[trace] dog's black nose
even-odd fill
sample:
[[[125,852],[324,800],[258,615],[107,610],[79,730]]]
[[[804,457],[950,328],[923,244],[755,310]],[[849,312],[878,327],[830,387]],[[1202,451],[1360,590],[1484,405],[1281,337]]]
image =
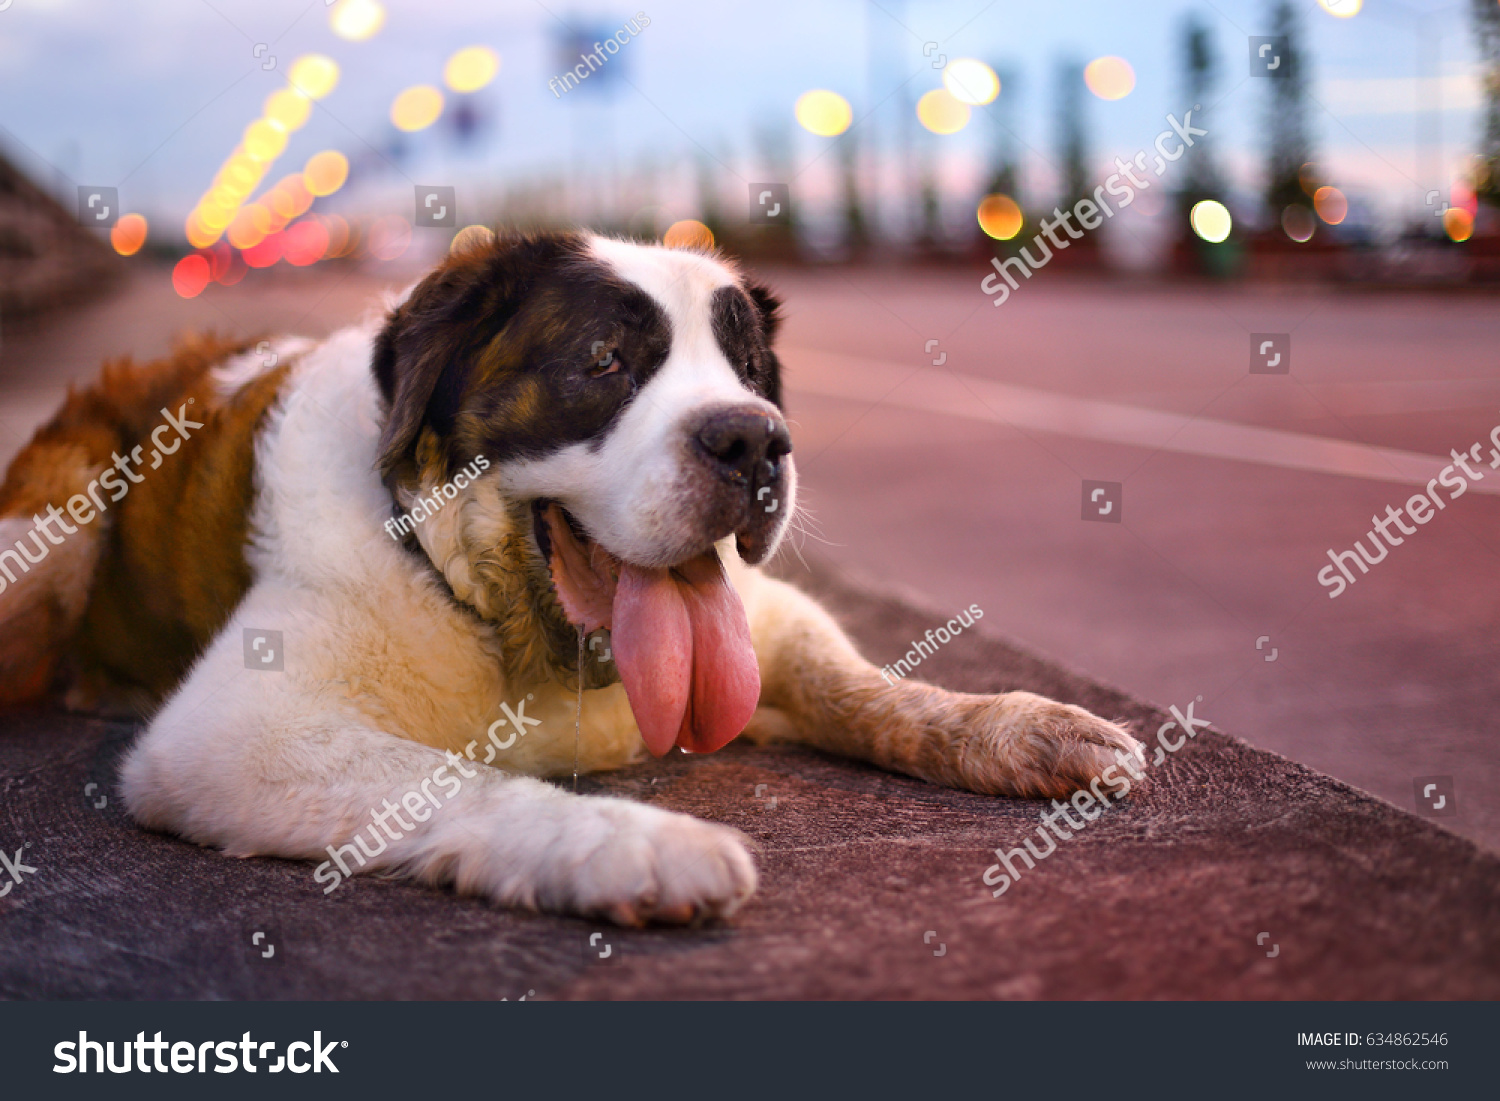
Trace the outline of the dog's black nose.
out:
[[[791,439],[785,423],[779,415],[758,407],[739,407],[718,410],[707,415],[698,426],[693,437],[701,453],[722,476],[733,482],[768,484],[778,476],[780,460],[792,450]]]

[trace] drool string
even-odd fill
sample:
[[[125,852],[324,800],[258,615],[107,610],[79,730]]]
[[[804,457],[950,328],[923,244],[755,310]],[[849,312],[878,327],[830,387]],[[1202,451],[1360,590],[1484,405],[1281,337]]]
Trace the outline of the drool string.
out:
[[[583,696],[583,675],[585,647],[584,642],[584,632],[580,626],[578,633],[578,652],[577,675],[578,686],[577,701],[575,716],[575,751],[573,771],[573,793],[577,790],[582,700]]]

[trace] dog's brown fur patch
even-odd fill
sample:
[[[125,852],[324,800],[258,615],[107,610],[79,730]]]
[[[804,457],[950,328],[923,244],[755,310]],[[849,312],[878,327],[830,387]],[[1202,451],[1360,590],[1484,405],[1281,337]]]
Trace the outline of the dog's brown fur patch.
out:
[[[143,461],[132,466],[142,476],[117,503],[103,493],[106,509],[68,538],[98,544],[86,592],[50,592],[49,605],[74,611],[46,619],[44,639],[0,616],[0,699],[34,698],[47,688],[64,651],[75,661],[82,704],[125,696],[144,706],[158,701],[175,685],[247,591],[252,578],[244,553],[253,494],[253,445],[260,424],[286,377],[287,365],[269,370],[226,398],[217,394],[209,371],[254,343],[199,336],[184,339],[170,357],[138,365],[125,358],[106,365],[96,385],[70,393],[62,409],[15,459],[0,490],[0,516],[29,518],[82,493],[121,455],[129,457],[138,447]],[[163,408],[175,414],[185,406],[188,419],[204,424],[150,470],[151,432],[164,423]],[[35,598],[23,590],[48,578],[23,576],[0,598],[0,602]],[[70,575],[66,583],[75,587],[83,578]],[[6,661],[13,651],[27,660]]]

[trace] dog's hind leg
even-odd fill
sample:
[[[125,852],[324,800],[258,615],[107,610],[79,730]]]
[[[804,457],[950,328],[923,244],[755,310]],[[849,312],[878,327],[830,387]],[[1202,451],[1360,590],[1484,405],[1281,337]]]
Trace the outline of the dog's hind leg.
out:
[[[122,791],[135,821],[238,856],[262,855],[309,860],[308,874],[331,893],[349,875],[381,871],[404,874],[506,905],[603,916],[623,924],[689,921],[732,913],[754,890],[756,873],[741,836],[731,829],[623,799],[577,796],[544,782],[503,772],[450,750],[446,752],[382,731],[350,704],[344,688],[294,674],[244,668],[240,618],[235,618],[134,746],[122,767]]]
[[[100,553],[108,534],[109,516],[100,512],[97,478],[100,470],[109,468],[114,435],[106,430],[78,433],[58,432],[62,413],[15,458],[0,490],[0,706],[32,701],[45,695],[52,684],[60,661],[87,606]],[[63,511],[72,499],[74,512]],[[95,497],[88,496],[92,482]]]
[[[944,785],[986,793],[1033,797],[1061,797],[1088,786],[1108,771],[1128,786],[1142,760],[1138,743],[1122,728],[1079,708],[1020,691],[988,696],[952,692],[906,679],[890,682],[861,656],[827,612],[793,586],[751,570],[735,570],[735,580],[745,604],[761,677],[761,706],[745,735],[754,741],[798,742]]]

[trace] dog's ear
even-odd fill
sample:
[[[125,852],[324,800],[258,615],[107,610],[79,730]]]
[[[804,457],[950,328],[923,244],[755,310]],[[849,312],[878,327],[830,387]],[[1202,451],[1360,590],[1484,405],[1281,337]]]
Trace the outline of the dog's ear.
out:
[[[381,474],[387,477],[410,454],[422,427],[428,424],[441,431],[444,425],[451,425],[462,389],[468,302],[482,276],[482,264],[468,254],[450,258],[414,288],[405,301],[390,315],[375,344],[372,367],[389,412],[379,445]]]
[[[580,242],[567,235],[468,238],[423,279],[390,315],[374,344],[372,368],[386,405],[387,417],[379,445],[379,471],[386,480],[412,456],[423,427],[430,427],[442,438],[449,434],[460,411],[475,356],[516,315],[541,266],[577,250]]]
[[[781,365],[773,347],[774,341],[783,319],[781,313],[781,301],[767,286],[753,280],[746,280],[745,287],[758,312],[768,351],[766,374],[763,384],[766,398],[779,408],[784,408],[782,398]]]
[[[745,289],[756,306],[759,313],[766,341],[769,346],[773,342],[782,322],[781,301],[767,286],[753,280],[746,280]]]

